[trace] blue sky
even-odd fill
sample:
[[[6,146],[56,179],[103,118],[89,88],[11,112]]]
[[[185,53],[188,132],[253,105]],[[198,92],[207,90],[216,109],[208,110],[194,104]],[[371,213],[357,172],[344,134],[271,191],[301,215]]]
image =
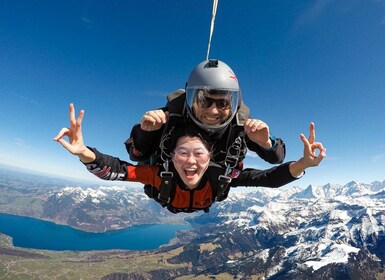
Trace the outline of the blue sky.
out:
[[[0,163],[52,174],[85,179],[93,178],[78,160],[52,139],[62,127],[68,126],[68,104],[73,101],[77,110],[84,109],[85,115],[83,132],[86,144],[128,161],[123,143],[128,136],[133,124],[139,121],[145,111],[163,106],[167,93],[183,87],[191,70],[206,57],[213,1],[204,0],[78,1],[22,1],[0,0],[0,109],[2,116],[0,123]],[[287,147],[287,160],[297,160],[303,152],[299,133],[307,135],[310,121],[315,121],[317,137],[326,147],[328,156],[318,168],[310,169],[304,177],[293,184],[302,187],[332,183],[345,184],[353,180],[368,183],[385,178],[385,0],[361,0],[339,1],[335,0],[295,1],[219,0],[210,57],[222,60],[231,66],[239,80],[245,102],[251,108],[252,116],[268,123],[273,134],[285,140]],[[265,168],[270,167],[257,157],[247,157],[246,166]]]

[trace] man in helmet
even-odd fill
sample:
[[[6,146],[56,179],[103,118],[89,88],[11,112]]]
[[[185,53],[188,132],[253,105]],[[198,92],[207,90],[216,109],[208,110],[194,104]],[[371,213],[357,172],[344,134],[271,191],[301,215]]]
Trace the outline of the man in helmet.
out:
[[[197,65],[192,71],[186,84],[185,90],[179,90],[168,96],[168,102],[165,108],[146,112],[143,117],[140,124],[135,125],[132,130],[130,138],[125,142],[127,150],[130,155],[131,160],[150,163],[157,162],[149,158],[158,151],[158,156],[161,139],[167,129],[167,121],[176,116],[183,117],[186,122],[194,124],[210,137],[213,145],[213,158],[215,162],[223,166],[238,166],[245,156],[247,148],[255,152],[266,161],[273,164],[282,163],[285,156],[285,146],[282,140],[270,135],[269,128],[266,123],[256,119],[249,119],[249,108],[243,103],[237,77],[229,66],[220,60],[206,60]]]

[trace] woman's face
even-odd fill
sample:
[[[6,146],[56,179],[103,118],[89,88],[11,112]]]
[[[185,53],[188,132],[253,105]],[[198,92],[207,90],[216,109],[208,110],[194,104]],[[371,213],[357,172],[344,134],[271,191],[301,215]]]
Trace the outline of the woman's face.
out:
[[[209,165],[210,159],[210,154],[206,147],[203,143],[201,139],[197,137],[192,137],[184,136],[178,139],[173,155],[172,160],[174,166],[182,180],[189,189],[193,189],[197,187]]]

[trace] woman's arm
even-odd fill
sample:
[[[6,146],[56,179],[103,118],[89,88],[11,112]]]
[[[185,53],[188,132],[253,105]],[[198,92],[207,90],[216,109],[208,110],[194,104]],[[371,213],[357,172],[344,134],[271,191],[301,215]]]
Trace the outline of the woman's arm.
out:
[[[304,150],[303,155],[299,160],[291,162],[284,163],[275,167],[266,170],[248,169],[243,170],[238,177],[233,179],[231,183],[232,187],[241,186],[259,186],[277,188],[275,187],[280,187],[301,177],[306,169],[310,167],[318,166],[324,157],[326,157],[326,150],[320,142],[315,142],[315,134],[314,123],[310,123],[310,135],[308,139],[301,133],[301,139],[304,145]],[[316,150],[319,150],[319,155],[315,154]]]
[[[73,104],[71,103],[69,107],[70,117],[70,128],[63,128],[54,139],[72,154],[78,156],[80,160],[84,163],[88,170],[96,176],[104,180],[117,180],[124,181],[124,180],[151,184],[155,186],[159,185],[159,178],[157,175],[160,168],[153,166],[135,166],[118,158],[98,152],[96,149],[87,147],[84,143],[82,133],[82,122],[84,115],[84,110],[80,111],[77,120],[75,117],[75,109]],[[63,138],[67,136],[68,138],[68,142]]]

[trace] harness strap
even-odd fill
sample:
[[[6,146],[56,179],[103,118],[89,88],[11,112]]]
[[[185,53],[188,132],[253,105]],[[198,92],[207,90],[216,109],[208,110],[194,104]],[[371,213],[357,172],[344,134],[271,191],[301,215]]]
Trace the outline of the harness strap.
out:
[[[234,141],[230,147],[228,148],[227,153],[225,158],[225,162],[226,170],[225,175],[228,175],[238,164],[240,157],[245,155],[246,153],[246,145],[240,135]]]
[[[169,146],[170,138],[172,134],[175,127],[175,122],[182,117],[177,114],[170,114],[162,135],[160,143],[160,157],[163,162],[164,171],[160,172],[161,182],[158,196],[158,200],[159,200],[163,206],[169,205],[171,200],[172,192],[173,186],[174,188],[173,175],[174,175],[172,171],[169,171],[169,163],[171,160],[171,151]]]
[[[224,175],[220,175],[218,178],[217,195],[216,193],[215,201],[220,201],[224,200],[227,196],[229,185],[232,179],[231,177]]]
[[[242,156],[243,158],[247,151],[245,140],[239,135],[234,141],[230,147],[228,148],[227,153],[225,159],[225,163],[226,169],[224,174],[218,176],[218,182],[217,193],[215,199],[216,201],[220,201],[224,200],[227,196],[229,188],[229,184],[231,183],[232,179],[229,175],[239,165],[239,161]]]
[[[161,158],[164,162],[163,166],[164,170],[164,171],[160,172],[161,182],[159,190],[158,199],[163,206],[165,206],[169,204],[171,200],[171,193],[173,185],[173,172],[169,171],[169,160],[171,159],[171,155],[169,150],[167,150],[168,148],[165,144],[166,141],[169,141],[169,138],[173,129],[173,126],[168,133],[163,135],[163,136],[161,140]],[[168,127],[166,124],[166,128]]]
[[[171,199],[171,192],[173,184],[173,172],[168,171],[164,171],[160,173],[161,181],[160,189],[159,191],[158,198],[161,203],[166,205],[169,204],[169,203]]]

